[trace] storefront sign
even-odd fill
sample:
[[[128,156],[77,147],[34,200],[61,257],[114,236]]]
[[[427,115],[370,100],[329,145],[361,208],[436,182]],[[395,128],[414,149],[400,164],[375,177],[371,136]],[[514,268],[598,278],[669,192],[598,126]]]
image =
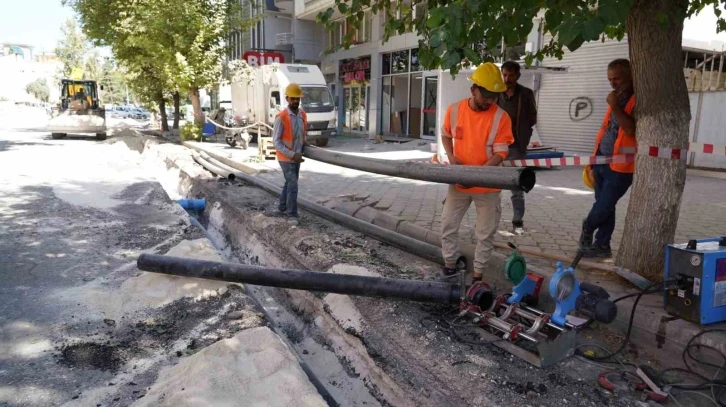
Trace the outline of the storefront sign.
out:
[[[340,61],[339,74],[345,84],[362,83],[366,83],[370,81],[371,69],[370,71],[371,61],[370,55],[362,58],[343,60]]]
[[[284,63],[284,55],[280,53],[274,52],[268,52],[248,51],[243,54],[243,59],[252,67],[256,67],[264,65],[270,65],[274,63],[280,64]]]

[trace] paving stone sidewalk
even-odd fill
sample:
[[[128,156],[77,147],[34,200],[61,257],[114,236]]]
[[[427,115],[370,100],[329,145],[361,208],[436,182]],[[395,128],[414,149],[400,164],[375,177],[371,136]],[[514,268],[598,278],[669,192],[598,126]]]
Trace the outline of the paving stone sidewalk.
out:
[[[581,179],[581,167],[563,167],[558,169],[542,169],[537,172],[537,186],[526,196],[525,235],[518,237],[511,234],[512,208],[509,191],[502,191],[502,216],[496,240],[512,241],[521,246],[549,253],[573,256],[576,250],[582,221],[594,202],[594,193],[583,185]],[[436,231],[440,230],[441,214],[447,185],[383,176],[342,168],[308,159],[302,166],[300,177],[300,194],[318,201],[344,196],[376,203],[375,208]],[[687,179],[675,241],[684,242],[691,238],[713,237],[726,234],[726,180],[700,176],[689,175]],[[416,141],[402,144],[374,144],[369,140],[336,139],[330,149],[378,158],[403,159],[431,157],[430,146]],[[629,198],[629,192],[619,203],[617,209],[617,222],[612,244],[616,251],[621,241]],[[284,182],[278,163],[269,159],[264,165],[275,171],[257,175],[279,186]],[[461,237],[474,240],[473,227],[476,219],[473,205],[462,222]],[[231,153],[234,158],[255,151],[251,149],[244,153],[238,149]],[[231,149],[224,149],[228,155]]]

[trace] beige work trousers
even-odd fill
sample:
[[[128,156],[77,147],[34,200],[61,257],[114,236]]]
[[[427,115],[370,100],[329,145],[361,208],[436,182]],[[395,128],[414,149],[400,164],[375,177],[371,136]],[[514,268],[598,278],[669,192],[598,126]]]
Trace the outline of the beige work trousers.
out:
[[[475,274],[483,274],[493,249],[493,237],[497,230],[501,216],[501,193],[469,194],[457,191],[454,185],[450,184],[443,210],[441,224],[442,253],[446,266],[454,269],[459,253],[459,230],[460,224],[473,200],[476,208],[476,218],[475,233],[477,241],[473,266]]]

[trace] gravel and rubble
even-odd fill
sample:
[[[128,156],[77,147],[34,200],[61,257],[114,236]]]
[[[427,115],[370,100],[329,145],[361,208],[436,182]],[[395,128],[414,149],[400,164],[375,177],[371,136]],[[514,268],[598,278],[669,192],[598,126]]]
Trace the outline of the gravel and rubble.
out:
[[[495,347],[482,342],[471,332],[450,326],[456,312],[448,307],[372,298],[350,297],[343,300],[335,295],[276,289],[264,291],[298,316],[304,324],[283,329],[291,342],[298,343],[312,337],[321,344],[332,349],[346,369],[349,377],[363,377],[369,392],[375,396],[381,405],[422,405],[541,406],[562,405],[585,406],[636,406],[636,399],[628,395],[614,397],[597,386],[597,376],[607,366],[596,366],[577,359],[570,359],[553,367],[538,369]],[[283,221],[262,216],[263,209],[274,204],[274,197],[238,182],[199,182],[193,192],[213,203],[214,209],[206,213],[206,223],[229,242],[239,258],[254,259],[263,265],[322,271],[353,267],[364,273],[389,277],[427,279],[438,278],[438,266],[339,226],[304,213],[299,227],[292,229]],[[248,244],[253,241],[266,243],[263,251],[259,244]],[[400,402],[390,402],[388,396]],[[381,382],[386,389],[377,388]]]

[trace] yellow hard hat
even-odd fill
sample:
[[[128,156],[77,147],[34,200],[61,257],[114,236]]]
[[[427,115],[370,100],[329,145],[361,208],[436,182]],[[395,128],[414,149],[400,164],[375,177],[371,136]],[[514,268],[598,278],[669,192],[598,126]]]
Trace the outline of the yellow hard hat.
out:
[[[291,83],[286,87],[285,92],[285,96],[289,97],[298,98],[302,98],[303,94],[302,89],[299,84],[293,83]]]
[[[582,175],[582,179],[585,186],[592,190],[594,189],[594,179],[592,169],[593,168],[589,165],[584,168]]]
[[[498,93],[506,91],[506,86],[503,81],[500,69],[495,64],[488,62],[478,66],[474,72],[468,77],[472,82],[478,86],[482,87],[488,91]]]

